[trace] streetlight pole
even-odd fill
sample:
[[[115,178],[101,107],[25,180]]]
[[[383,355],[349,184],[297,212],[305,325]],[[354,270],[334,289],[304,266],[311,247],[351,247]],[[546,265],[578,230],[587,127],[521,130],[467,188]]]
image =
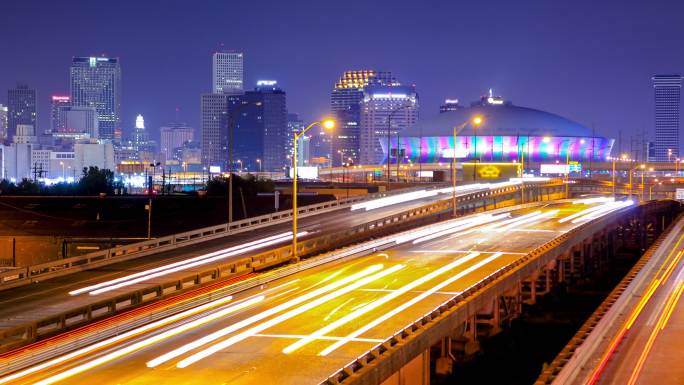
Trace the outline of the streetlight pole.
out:
[[[646,164],[643,164],[640,166],[641,170],[641,192],[642,200],[645,200],[645,192],[644,177]]]
[[[60,161],[60,165],[62,166],[62,178],[65,182],[65,166],[63,161]]]
[[[612,186],[613,198],[616,198],[616,184],[615,186],[616,181],[615,177],[616,163],[616,158],[613,157],[612,160]]]
[[[322,121],[315,121],[298,133],[294,131],[293,138],[293,183],[292,196],[293,218],[292,250],[292,257],[296,260],[298,259],[297,250],[297,241],[298,209],[297,186],[298,175],[297,174],[297,143],[300,137],[304,135],[307,131],[319,123],[325,128],[331,130],[334,128],[335,124],[334,120],[327,119]]]
[[[409,104],[404,104],[391,111],[388,116],[387,123],[387,171],[386,190],[388,191],[390,190],[391,172],[391,120],[394,115],[400,111],[407,108],[412,106]],[[397,139],[397,159],[399,156],[399,142]],[[398,177],[398,171],[397,173],[397,179]],[[399,160],[396,161],[399,163]]]
[[[455,218],[457,214],[456,185],[456,168],[457,146],[457,134],[461,131],[472,121],[472,125],[480,125],[484,119],[480,116],[475,116],[474,118],[466,120],[460,125],[453,127],[453,143],[452,166],[452,214]]]

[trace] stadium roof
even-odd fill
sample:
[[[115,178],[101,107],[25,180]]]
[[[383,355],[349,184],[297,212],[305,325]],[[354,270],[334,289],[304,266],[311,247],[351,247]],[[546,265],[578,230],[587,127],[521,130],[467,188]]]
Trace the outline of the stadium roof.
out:
[[[421,136],[452,136],[454,126],[458,126],[478,115],[482,116],[485,122],[475,130],[477,135],[498,135],[509,136],[522,135],[545,136],[579,136],[588,137],[592,136],[592,130],[578,123],[555,114],[530,108],[516,106],[511,104],[502,105],[479,105],[453,111],[443,112],[436,116],[417,121],[415,125],[405,130],[401,135],[414,137]],[[468,124],[459,135],[473,135],[473,124]]]

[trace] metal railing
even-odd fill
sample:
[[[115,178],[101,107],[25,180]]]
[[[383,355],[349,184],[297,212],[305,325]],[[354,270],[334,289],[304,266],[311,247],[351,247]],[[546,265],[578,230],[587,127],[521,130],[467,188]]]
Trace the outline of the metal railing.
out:
[[[273,213],[232,222],[229,227],[228,223],[161,237],[98,251],[82,255],[0,272],[0,290],[20,286],[41,280],[53,278],[79,271],[85,270],[144,256],[178,247],[204,242],[210,240],[287,222],[291,220],[293,211],[290,209]],[[388,193],[378,193],[361,196],[350,197],[301,207],[298,211],[300,217],[306,217],[350,207],[352,204],[396,194],[409,192],[423,187],[404,189]]]

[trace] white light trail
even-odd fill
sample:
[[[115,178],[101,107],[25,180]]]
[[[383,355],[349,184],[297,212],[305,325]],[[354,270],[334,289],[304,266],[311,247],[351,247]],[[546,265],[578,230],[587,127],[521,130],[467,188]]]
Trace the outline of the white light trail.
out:
[[[528,225],[556,215],[560,210],[556,209],[557,210],[552,210],[545,212],[540,213],[533,216],[528,216],[523,219],[522,217],[517,219],[522,219],[517,221],[513,222],[501,227],[495,228],[494,231],[500,232],[504,232],[512,229],[522,225]]]
[[[634,202],[630,200],[620,201],[605,204],[600,210],[594,211],[590,213],[575,219],[570,222],[574,224],[579,222],[592,220],[616,210],[632,205]]]
[[[230,257],[261,248],[279,243],[285,240],[291,239],[291,236],[275,239],[239,249],[232,252],[222,254],[208,258],[201,259],[190,263],[186,263],[175,267],[166,269],[118,283],[100,288],[89,292],[90,295],[97,295],[141,282],[173,273],[189,269],[193,267],[204,265]],[[300,237],[307,234],[307,232],[302,232],[297,234]]]
[[[458,273],[410,300],[394,308],[367,324],[346,336],[344,338],[333,344],[319,353],[320,356],[325,356],[348,342],[355,340],[358,336],[371,329],[379,325],[398,314],[407,309],[431,295],[438,292],[442,289],[468,274],[493,261],[504,254],[501,253],[495,253],[479,262]]]
[[[218,300],[212,301],[202,305],[148,324],[85,347],[44,362],[13,374],[0,378],[0,384],[6,383],[59,364],[66,361],[120,341],[130,338],[150,330],[152,330],[187,317],[224,304],[232,300],[232,295]]]
[[[213,313],[161,333],[116,350],[92,360],[76,366],[35,383],[34,385],[48,385],[65,379],[93,368],[120,357],[134,352],[148,346],[206,323],[252,305],[263,300],[265,296],[261,295],[237,304],[228,307]]]
[[[415,239],[412,243],[416,244],[454,233],[474,227],[485,224],[497,221],[501,219],[506,218],[510,215],[506,214],[500,214],[495,216],[489,215],[482,216],[482,218],[478,220],[474,220],[469,223],[463,224],[463,225],[440,231]]]
[[[361,271],[296,298],[290,300],[267,310],[233,324],[227,327],[207,335],[190,343],[164,354],[148,362],[147,366],[152,368],[190,351],[200,347],[226,335],[288,309],[345,285],[354,281],[360,280],[364,281],[371,274],[377,275],[377,272],[383,269],[383,264],[378,264],[369,267]]]
[[[616,201],[614,197],[596,197],[592,198],[587,198],[576,200],[571,203],[575,204],[586,204],[603,203],[612,202]]]
[[[363,315],[414,289],[459,266],[479,256],[479,253],[471,253],[466,256],[458,259],[429,273],[374,301],[363,307],[356,310],[333,322],[319,329],[305,338],[299,340],[283,349],[283,353],[289,354],[318,338]]]
[[[238,245],[188,259],[151,269],[132,274],[126,276],[92,285],[68,292],[71,296],[99,289],[104,287],[113,285],[133,279],[162,271],[184,265],[216,256],[221,255],[252,250],[251,247],[255,246],[260,247],[266,243],[274,241],[280,242],[291,238],[292,232],[287,232]]]
[[[558,223],[564,223],[583,216],[596,211],[604,209],[604,208],[613,204],[612,202],[608,203],[607,203],[600,205],[595,206],[578,212],[558,220]]]
[[[403,235],[398,236],[393,240],[397,245],[439,232],[467,225],[469,227],[473,227],[479,225],[481,221],[487,221],[494,217],[497,220],[509,215],[510,214],[502,214],[495,217],[490,214],[484,215],[477,215],[464,219],[460,219],[452,220],[437,224],[424,227],[421,230],[413,231]]]
[[[379,208],[401,203],[433,196],[439,193],[435,190],[422,190],[390,196],[373,200],[352,205],[351,210],[365,209],[367,211]]]

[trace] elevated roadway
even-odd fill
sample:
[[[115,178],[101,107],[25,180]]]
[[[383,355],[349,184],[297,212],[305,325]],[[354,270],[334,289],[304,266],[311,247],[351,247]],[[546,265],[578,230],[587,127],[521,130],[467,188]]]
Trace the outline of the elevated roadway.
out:
[[[380,251],[356,258],[349,257],[292,274],[256,288],[233,294],[231,298],[210,292],[211,302],[156,321],[108,340],[97,338],[98,333],[111,328],[123,328],[133,316],[118,315],[97,326],[99,330],[75,331],[22,351],[6,354],[0,364],[10,369],[12,363],[40,356],[42,351],[63,352],[51,355],[52,361],[35,362],[22,371],[0,378],[0,382],[49,384],[53,383],[146,384],[150,383],[185,384],[252,384],[256,383],[313,384],[338,381],[329,377],[413,322],[507,268],[524,260],[529,252],[580,226],[620,211],[629,210],[629,203],[597,199],[534,204],[466,217],[423,227],[382,239],[376,246]],[[419,355],[405,368],[422,374],[425,383],[425,367],[430,361]],[[73,344],[79,340],[88,340],[96,344]],[[75,297],[93,295],[85,291]],[[73,351],[70,346],[85,350]]]
[[[592,328],[583,328],[573,340],[565,357],[557,359],[552,364],[555,368],[541,377],[537,384],[571,385],[610,385],[614,384],[641,385],[675,385],[684,384],[684,368],[681,364],[684,351],[684,304],[681,299],[684,292],[684,218],[679,218],[667,236],[645,254],[633,275],[629,275],[593,317],[589,322]]]

